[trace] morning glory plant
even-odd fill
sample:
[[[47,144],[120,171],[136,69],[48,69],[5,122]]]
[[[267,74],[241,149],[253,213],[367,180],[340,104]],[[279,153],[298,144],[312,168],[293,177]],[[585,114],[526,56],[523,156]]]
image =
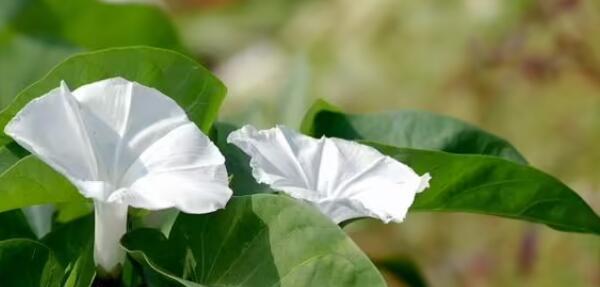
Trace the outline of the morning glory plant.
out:
[[[426,112],[401,110],[377,114],[352,114],[323,101],[316,101],[302,120],[301,134],[280,125],[266,131],[216,121],[227,89],[222,82],[194,60],[178,52],[146,47],[120,47],[79,54],[67,59],[17,95],[0,113],[0,123],[6,131],[0,138],[0,286],[258,286],[387,286],[381,271],[419,278],[419,271],[413,267],[399,270],[394,258],[369,258],[340,226],[360,217],[373,217],[386,222],[401,222],[409,209],[421,212],[464,212],[491,215],[543,224],[562,231],[600,235],[600,218],[578,194],[557,179],[529,165],[519,151],[507,141],[462,121]],[[174,208],[184,211],[172,215],[168,224],[127,224],[129,206],[151,210]],[[57,216],[38,216],[50,223],[38,225],[50,233],[33,234],[22,209],[41,204],[56,204]],[[140,222],[151,223],[156,214],[136,213]],[[94,203],[94,214],[89,214],[88,203],[80,201],[85,196]],[[81,86],[71,92],[67,84]],[[369,223],[362,230],[371,234]]]
[[[356,142],[335,138],[322,137],[317,139],[298,133],[284,126],[279,126],[266,130],[258,130],[252,126],[247,125],[227,136],[227,141],[237,146],[251,157],[252,174],[257,181],[268,185],[275,190],[281,191],[295,198],[303,200],[312,204],[338,224],[351,219],[363,217],[374,217],[386,223],[403,221],[409,208],[413,202],[416,194],[429,187],[430,174],[426,173],[420,176],[408,166],[388,156],[382,154],[373,148]]]
[[[95,220],[94,259],[100,270],[109,273],[118,271],[118,266],[124,261],[124,252],[119,245],[120,238],[126,233],[128,206],[156,210],[174,207],[184,212],[197,214],[208,213],[224,207],[233,193],[228,186],[228,175],[224,164],[225,159],[216,147],[187,116],[184,110],[173,100],[155,89],[120,78],[111,78],[82,86],[71,92],[64,81],[55,89],[27,104],[6,126],[5,133],[10,136],[18,143],[67,178],[82,195],[93,200]]]

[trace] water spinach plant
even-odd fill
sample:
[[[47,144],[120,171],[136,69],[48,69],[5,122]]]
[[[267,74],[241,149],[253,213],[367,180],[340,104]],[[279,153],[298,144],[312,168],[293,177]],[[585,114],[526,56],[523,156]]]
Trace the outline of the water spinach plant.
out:
[[[505,140],[458,120],[425,112],[405,111],[363,115],[348,114],[321,100],[314,104],[297,130],[283,126],[262,130],[215,122],[226,90],[217,78],[193,60],[175,51],[145,47],[128,47],[83,53],[70,57],[23,91],[0,114],[1,135],[0,216],[0,264],[3,286],[89,286],[99,284],[119,286],[361,286],[386,286],[375,264],[354,244],[341,227],[361,218],[375,218],[392,225],[410,219],[410,212],[466,212],[492,215],[540,223],[561,231],[600,234],[600,218],[575,192],[555,178],[527,164],[523,156]],[[42,204],[51,206],[48,231],[41,235],[21,209]],[[21,271],[18,263],[32,267]]]

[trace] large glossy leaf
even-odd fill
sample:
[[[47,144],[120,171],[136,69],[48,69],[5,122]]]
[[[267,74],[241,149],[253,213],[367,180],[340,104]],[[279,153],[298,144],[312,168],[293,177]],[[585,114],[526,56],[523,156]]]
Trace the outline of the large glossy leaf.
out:
[[[0,241],[0,282],[2,287],[59,287],[63,273],[63,268],[58,261],[53,255],[49,248],[37,242],[27,239],[12,239],[10,240]]]
[[[0,113],[0,128],[3,129],[7,122],[26,104],[33,99],[40,96],[59,85],[62,79],[73,89],[87,83],[118,76],[152,87],[171,97],[186,110],[190,119],[196,123],[203,131],[207,132],[216,117],[221,103],[226,91],[222,83],[207,70],[191,59],[176,52],[156,48],[142,47],[130,47],[126,48],[116,48],[81,54],[72,57],[55,67],[52,71],[39,81],[22,91],[8,107]],[[0,144],[4,145],[12,140],[4,134],[0,139]]]
[[[526,163],[524,157],[507,141],[471,125],[453,118],[422,111],[413,111],[409,110],[375,114],[360,115],[343,113],[337,108],[323,101],[317,101],[310,109],[302,123],[302,132],[315,137],[325,136],[336,137],[353,140],[365,140],[400,147],[430,150],[438,150],[452,153],[467,154],[482,154],[496,156],[521,163]]]
[[[0,175],[0,212],[13,209],[25,207],[38,204],[53,203],[72,201],[81,201],[85,200],[79,193],[64,177],[36,158],[30,155],[20,160],[10,168]]]
[[[167,240],[159,231],[151,229],[139,229],[127,234],[122,240],[123,245],[133,257],[164,277],[174,279],[184,286],[264,286],[386,286],[382,278],[374,266],[343,231],[325,216],[309,205],[284,196],[261,194],[233,198],[224,210],[205,215],[180,214]]]
[[[273,192],[268,186],[257,182],[252,175],[252,170],[249,164],[250,159],[248,155],[232,144],[227,143],[227,136],[233,131],[238,129],[238,127],[234,125],[226,123],[215,123],[211,132],[211,139],[223,154],[226,159],[226,167],[228,172],[231,176],[230,185],[235,195],[246,195],[258,193],[269,193]]]
[[[182,50],[176,31],[164,13],[155,7],[132,4],[111,4],[96,0],[5,0],[0,5],[0,74],[0,108],[6,106],[19,91],[45,74],[49,69],[75,52],[119,46],[144,45],[178,50]]]
[[[411,210],[419,211],[469,212],[493,215],[541,223],[562,231],[578,232],[600,234],[600,219],[577,193],[555,178],[534,168],[496,157],[480,155],[464,155],[400,148],[370,143],[382,152],[405,163],[413,168],[419,173],[429,172],[432,176],[431,187],[417,196]]]

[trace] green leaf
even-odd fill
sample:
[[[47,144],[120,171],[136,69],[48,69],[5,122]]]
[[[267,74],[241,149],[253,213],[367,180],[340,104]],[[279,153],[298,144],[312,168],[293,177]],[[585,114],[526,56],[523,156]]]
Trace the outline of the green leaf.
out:
[[[73,264],[65,278],[65,282],[62,287],[87,287],[91,286],[96,276],[96,268],[95,263],[93,257],[93,250],[91,241]]]
[[[136,262],[131,260],[131,259],[127,257],[123,265],[121,277],[121,287],[136,287],[145,286],[144,281],[142,269],[141,265]]]
[[[184,286],[196,286],[200,284],[214,286],[385,286],[383,279],[374,266],[345,233],[328,218],[309,205],[285,196],[259,194],[249,196],[235,197],[228,203],[227,208],[214,213],[203,215],[180,214],[167,240],[159,231],[151,229],[138,229],[125,235],[121,243],[135,259],[164,277],[174,279]]]
[[[111,4],[95,0],[26,0],[22,1],[1,1],[0,11],[0,108],[9,104],[17,92],[41,77],[52,67],[73,53],[86,50],[92,50],[118,46],[144,45],[183,51],[182,46],[174,27],[164,13],[158,8],[146,5],[130,4]]]
[[[23,158],[29,154],[25,149],[21,148],[17,143],[12,142],[4,146],[0,147],[0,173],[2,173]]]
[[[75,261],[92,241],[92,237],[94,233],[94,224],[93,217],[90,215],[73,221],[68,223],[57,226],[49,234],[42,238],[42,242],[52,250],[62,265],[66,266]]]
[[[112,77],[122,77],[159,90],[172,98],[185,109],[188,115],[204,132],[208,132],[218,113],[219,108],[226,92],[224,85],[207,70],[193,60],[179,53],[163,49],[144,47],[129,47],[125,48],[117,48],[79,54],[68,59],[57,66],[42,79],[21,92],[10,105],[0,113],[0,128],[3,129],[10,119],[30,101],[59,86],[61,80],[65,81],[72,90],[80,86],[89,83]],[[12,141],[9,137],[3,134],[0,138],[0,146]]]
[[[82,217],[92,213],[94,207],[92,199],[85,201],[78,201],[70,202],[58,203],[54,205],[56,209],[56,214],[55,221],[59,223],[66,223],[71,221]]]
[[[226,167],[228,172],[231,176],[230,185],[235,195],[246,195],[260,193],[269,193],[273,192],[268,186],[257,182],[252,175],[252,170],[249,165],[250,157],[234,145],[227,143],[227,136],[233,131],[238,129],[238,127],[234,125],[226,123],[215,123],[211,132],[211,139],[223,154],[226,159]]]
[[[10,168],[0,175],[0,208],[0,212],[38,204],[54,203],[72,201],[78,201],[85,200],[73,186],[61,175],[35,157],[30,155],[20,160]]]
[[[408,165],[420,174],[428,172],[432,175],[431,187],[418,195],[411,209],[417,211],[467,212],[494,215],[546,224],[552,228],[564,231],[600,234],[600,219],[577,193],[555,178],[531,167],[496,157],[481,155],[463,155],[440,152],[407,149],[369,143],[382,152]]]
[[[352,140],[365,140],[400,147],[442,151],[461,154],[480,154],[496,156],[520,163],[526,163],[524,157],[507,141],[471,125],[453,118],[422,111],[412,111],[408,110],[376,114],[359,115],[343,113],[337,108],[321,100],[316,102],[311,108],[303,121],[301,129],[303,133],[316,137],[324,136],[342,138]]]
[[[36,236],[31,238],[38,238],[46,234],[50,230],[51,226],[53,207],[47,206],[30,206],[22,209],[22,211],[10,211],[8,212],[19,218],[14,218],[15,223],[6,223],[14,228],[14,224],[21,224],[20,217],[25,214],[26,224],[22,229],[32,230]],[[0,175],[23,158],[28,155],[27,151],[16,144],[17,143],[12,142],[0,148]]]
[[[86,49],[100,49],[118,46],[145,45],[173,49],[181,49],[181,45],[174,27],[164,13],[154,6],[122,3],[117,5],[95,0],[29,0],[27,4],[21,6],[19,13],[13,16],[9,26],[20,33],[35,36],[40,38],[71,43]]]
[[[13,31],[6,30],[0,32],[0,109],[6,108],[18,93],[18,92],[40,78],[58,63],[74,53],[82,51],[82,49],[68,44],[60,43],[54,43],[26,35],[20,34]]]
[[[63,270],[62,266],[47,247],[35,241],[27,239],[9,239],[11,240],[0,241],[0,279],[3,287],[37,287],[41,286],[50,287],[56,287],[60,286]]]
[[[94,224],[93,217],[90,215],[55,227],[49,234],[42,238],[42,242],[51,249],[62,266],[66,266],[67,270],[64,282],[63,287],[89,287],[96,274],[96,269],[93,257],[93,244]]]
[[[15,238],[23,238],[36,239],[36,236],[31,229],[25,216],[21,210],[12,210],[10,211],[0,212],[0,240]]]

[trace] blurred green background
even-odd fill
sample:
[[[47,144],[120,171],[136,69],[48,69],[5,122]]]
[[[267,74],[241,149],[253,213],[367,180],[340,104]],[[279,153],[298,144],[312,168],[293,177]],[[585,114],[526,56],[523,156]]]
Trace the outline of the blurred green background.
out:
[[[600,1],[588,0],[503,1],[499,0],[407,1],[390,0],[280,1],[275,0],[235,1],[182,0],[163,3],[175,20],[184,42],[196,55],[225,81],[230,91],[222,113],[224,119],[240,123],[251,123],[265,127],[281,122],[296,128],[308,105],[316,98],[324,98],[352,112],[373,112],[404,108],[429,110],[463,119],[508,139],[519,148],[533,165],[559,178],[575,189],[596,211],[600,212]],[[556,232],[546,227],[486,216],[457,214],[413,214],[401,225],[385,225],[374,222],[358,222],[348,228],[358,244],[372,257],[381,260],[409,257],[414,259],[431,286],[600,286],[600,241],[597,237]],[[389,275],[390,286],[403,286],[401,282]]]
[[[186,51],[215,72],[230,89],[221,114],[222,120],[265,127],[280,123],[297,128],[304,113],[314,99],[323,98],[351,112],[361,113],[400,109],[422,109],[453,116],[478,125],[509,140],[537,167],[561,179],[578,192],[596,211],[600,213],[600,0],[424,0],[420,1],[386,0],[353,1],[349,0],[143,0],[127,1],[112,0],[103,2],[142,2],[161,8],[174,23],[183,46],[173,42],[173,48]],[[385,225],[370,221],[357,222],[347,228],[358,244],[375,260],[414,259],[431,286],[600,286],[600,240],[594,236],[562,233],[541,226],[481,215],[412,213],[403,224]],[[78,49],[52,43],[57,55],[62,55]],[[104,21],[136,26],[136,19],[105,19]],[[406,286],[391,273],[386,275],[391,286]],[[0,76],[15,76],[16,71],[0,69]],[[8,37],[0,33],[0,52],[3,43]],[[83,48],[101,48],[91,44]]]

